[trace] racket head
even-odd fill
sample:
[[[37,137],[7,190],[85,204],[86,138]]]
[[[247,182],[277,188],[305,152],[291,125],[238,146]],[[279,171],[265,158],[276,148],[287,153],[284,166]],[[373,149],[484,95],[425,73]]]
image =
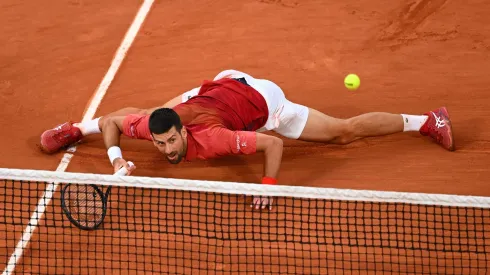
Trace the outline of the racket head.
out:
[[[113,186],[109,186],[106,191],[105,193],[104,200],[105,205],[106,203],[106,207],[107,209],[108,198],[109,198],[112,187]]]
[[[106,215],[107,205],[104,194],[96,185],[78,184],[66,184],[61,191],[61,205],[64,213],[70,221],[73,224],[77,227],[84,230],[93,230],[99,227]]]

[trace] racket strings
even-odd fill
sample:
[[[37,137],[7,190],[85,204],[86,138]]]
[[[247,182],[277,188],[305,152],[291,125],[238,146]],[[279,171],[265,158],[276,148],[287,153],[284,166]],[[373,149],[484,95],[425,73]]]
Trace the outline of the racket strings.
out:
[[[70,184],[65,191],[65,201],[69,212],[72,218],[83,227],[95,227],[104,217],[105,207],[103,197],[100,190],[94,186],[88,185]]]

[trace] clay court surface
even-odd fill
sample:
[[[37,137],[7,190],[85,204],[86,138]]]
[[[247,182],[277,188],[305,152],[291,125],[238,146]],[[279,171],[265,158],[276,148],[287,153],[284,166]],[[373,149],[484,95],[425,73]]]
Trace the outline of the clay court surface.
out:
[[[238,69],[256,77],[269,79],[281,86],[290,100],[342,118],[373,111],[418,114],[443,106],[447,107],[452,119],[456,144],[456,152],[446,151],[418,133],[404,133],[359,141],[346,146],[337,146],[286,140],[279,181],[282,185],[290,185],[489,196],[490,152],[490,103],[488,74],[490,70],[490,2],[482,0],[456,1],[447,0],[359,1],[293,0],[199,1],[182,0],[155,2],[97,112],[96,117],[127,106],[146,108],[160,105],[177,95],[200,85],[202,80],[211,79],[223,69]],[[1,103],[0,167],[55,170],[65,152],[46,156],[35,147],[42,131],[68,120],[79,121],[109,66],[142,1],[115,0],[101,1],[9,1],[0,3],[0,95]],[[138,166],[134,175],[191,179],[248,182],[259,182],[263,166],[263,155],[236,157],[169,165],[150,142],[122,138],[123,155]],[[111,174],[112,170],[101,137],[95,136],[84,141],[77,149],[67,171]],[[362,86],[353,93],[343,87],[343,78],[350,72],[360,75]]]

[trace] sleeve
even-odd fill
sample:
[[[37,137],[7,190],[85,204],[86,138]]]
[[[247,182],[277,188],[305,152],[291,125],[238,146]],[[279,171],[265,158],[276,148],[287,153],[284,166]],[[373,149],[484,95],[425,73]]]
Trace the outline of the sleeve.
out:
[[[212,148],[210,149],[214,151],[215,156],[236,155],[245,155],[252,154],[256,153],[256,132],[250,131],[234,131],[224,128],[217,128],[211,132],[211,137],[213,141],[211,145]]]
[[[151,134],[149,128],[149,115],[144,115],[130,114],[125,117],[123,121],[123,133],[124,135],[134,139],[143,139],[147,140],[152,141]]]

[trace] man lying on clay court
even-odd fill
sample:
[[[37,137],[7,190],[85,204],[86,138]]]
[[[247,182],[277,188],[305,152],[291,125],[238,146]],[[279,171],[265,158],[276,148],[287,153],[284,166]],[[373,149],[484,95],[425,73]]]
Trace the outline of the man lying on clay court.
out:
[[[44,132],[41,136],[41,148],[48,153],[53,153],[77,142],[87,135],[102,133],[104,141],[110,161],[116,171],[124,166],[131,172],[134,168],[129,166],[123,158],[119,145],[121,133],[131,138],[143,139],[152,141],[155,147],[173,164],[196,159],[208,159],[228,155],[253,154],[257,152],[264,152],[265,164],[262,184],[275,184],[281,161],[284,144],[280,138],[261,133],[267,130],[272,130],[284,137],[306,141],[340,144],[347,144],[364,137],[370,137],[410,131],[419,131],[422,135],[430,137],[448,151],[454,151],[454,143],[449,115],[445,107],[419,115],[397,114],[378,112],[367,113],[347,119],[334,118],[313,109],[289,101],[279,86],[268,80],[255,78],[245,73],[234,70],[227,70],[218,74],[213,81],[204,81],[202,86],[183,93],[162,106],[151,109],[125,108],[84,123],[75,123],[67,122]],[[272,198],[254,198],[253,203],[256,207],[272,205]]]

